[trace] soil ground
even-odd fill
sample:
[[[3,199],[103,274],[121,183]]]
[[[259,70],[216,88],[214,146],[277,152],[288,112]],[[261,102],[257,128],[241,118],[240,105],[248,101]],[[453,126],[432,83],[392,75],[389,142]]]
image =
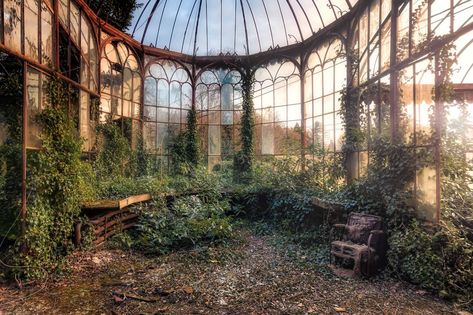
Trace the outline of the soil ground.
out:
[[[131,251],[102,249],[89,252],[77,252],[70,257],[72,267],[68,274],[51,281],[21,289],[13,285],[0,285],[0,314],[301,314],[458,314],[458,308],[437,299],[425,292],[402,282],[378,279],[368,280],[339,278],[327,272],[327,268],[313,263],[296,247],[275,245],[275,236],[258,236],[247,230],[241,230],[239,240],[225,245],[178,252],[156,257],[148,257]]]

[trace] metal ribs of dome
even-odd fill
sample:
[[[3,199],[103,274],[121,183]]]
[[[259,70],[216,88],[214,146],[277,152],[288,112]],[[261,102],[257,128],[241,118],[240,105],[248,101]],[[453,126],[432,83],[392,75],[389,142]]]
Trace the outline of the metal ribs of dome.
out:
[[[240,56],[251,55],[293,45],[304,41],[336,21],[352,9],[358,0],[138,0],[143,5],[135,14],[129,33],[136,39],[146,46],[159,48],[191,56]]]

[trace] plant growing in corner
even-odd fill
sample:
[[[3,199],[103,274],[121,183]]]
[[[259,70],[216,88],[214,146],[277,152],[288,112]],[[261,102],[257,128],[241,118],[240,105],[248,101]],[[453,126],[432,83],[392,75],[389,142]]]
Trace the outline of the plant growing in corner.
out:
[[[68,110],[70,90],[59,78],[51,77],[46,84],[47,107],[36,117],[42,131],[41,137],[42,143],[41,150],[28,153],[28,209],[25,232],[18,240],[19,249],[17,257],[17,264],[25,267],[17,271],[28,278],[39,278],[43,277],[60,266],[63,258],[72,247],[71,236],[74,222],[80,213],[80,203],[93,193],[89,184],[91,169],[89,165],[81,160],[83,140],[78,137],[74,120],[69,114]]]

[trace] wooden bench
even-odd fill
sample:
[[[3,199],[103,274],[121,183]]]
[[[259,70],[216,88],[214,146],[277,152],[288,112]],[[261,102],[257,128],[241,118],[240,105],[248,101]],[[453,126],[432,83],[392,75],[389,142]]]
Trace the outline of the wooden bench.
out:
[[[113,200],[101,200],[82,204],[82,212],[90,219],[89,222],[93,229],[93,234],[94,238],[93,243],[95,245],[100,245],[112,236],[124,230],[134,227],[138,218],[138,214],[133,212],[130,206],[132,205],[151,200],[151,194],[140,194],[121,199]],[[78,222],[75,226],[75,246],[80,246],[82,239],[83,226],[81,222]]]

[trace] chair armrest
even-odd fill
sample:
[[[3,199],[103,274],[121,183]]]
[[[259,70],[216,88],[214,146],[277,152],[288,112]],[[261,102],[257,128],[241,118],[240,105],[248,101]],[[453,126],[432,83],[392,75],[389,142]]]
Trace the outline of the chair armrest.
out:
[[[384,240],[385,232],[381,230],[371,230],[370,233],[367,246],[373,249],[378,250],[378,248],[374,248],[373,245],[377,247],[379,247],[379,242],[381,242]]]
[[[384,231],[380,230],[373,230],[369,232],[371,233],[369,234],[379,235],[384,234]]]
[[[331,243],[334,238],[334,233],[336,229],[338,229],[336,230],[342,229],[346,230],[347,226],[344,224],[334,224],[331,230],[330,231],[329,239],[330,243]]]

